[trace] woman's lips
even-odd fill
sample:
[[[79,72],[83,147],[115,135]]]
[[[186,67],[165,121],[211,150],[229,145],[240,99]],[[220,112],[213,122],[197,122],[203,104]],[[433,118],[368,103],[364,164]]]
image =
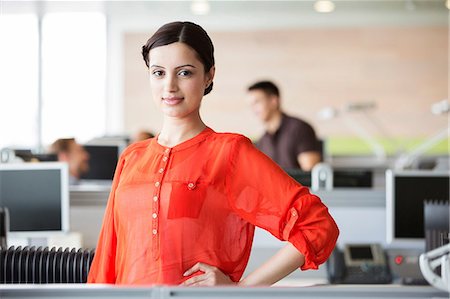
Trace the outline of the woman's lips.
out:
[[[168,98],[163,98],[163,102],[168,105],[175,105],[181,102],[184,98],[178,97],[166,97]]]

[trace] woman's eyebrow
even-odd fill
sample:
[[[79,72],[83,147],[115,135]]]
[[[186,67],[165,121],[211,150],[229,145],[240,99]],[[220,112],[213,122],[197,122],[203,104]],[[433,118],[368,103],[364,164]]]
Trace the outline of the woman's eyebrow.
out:
[[[196,68],[194,65],[188,64],[183,64],[185,65],[181,65],[174,68],[177,69],[185,67],[189,67]],[[165,69],[164,68],[163,66],[155,65],[156,64],[152,65],[151,64],[150,68],[161,68]]]
[[[186,65],[183,65],[176,67],[176,69],[185,67],[189,67],[196,68],[194,65],[188,64],[184,64]]]

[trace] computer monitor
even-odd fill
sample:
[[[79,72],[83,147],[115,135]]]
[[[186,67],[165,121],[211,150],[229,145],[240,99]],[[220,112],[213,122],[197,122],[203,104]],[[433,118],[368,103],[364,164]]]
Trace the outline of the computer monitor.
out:
[[[15,156],[20,158],[24,161],[29,162],[31,159],[33,154],[31,149],[13,149]]]
[[[293,178],[295,180],[304,186],[311,187],[311,172],[300,170],[302,169],[290,168],[292,169],[287,169],[285,170],[287,174]]]
[[[333,171],[333,188],[373,188],[373,171],[366,169],[361,169],[341,168]],[[312,181],[311,176],[311,172],[304,171],[300,169],[286,169],[285,171],[293,178],[304,186],[311,187]]]
[[[333,174],[333,188],[373,188],[373,171],[370,169],[362,169],[342,168],[334,169]]]
[[[25,162],[54,162],[58,161],[58,157],[56,154],[46,153],[35,153],[30,149],[14,149],[14,154]]]
[[[386,170],[386,203],[387,235],[387,243],[408,246],[424,248],[425,243],[424,238],[424,200],[449,200],[450,178],[450,171],[428,171],[424,170],[400,171]]]
[[[111,181],[113,178],[115,170],[120,154],[125,146],[119,145],[94,145],[90,144],[88,145],[83,145],[86,150],[89,154],[89,170],[87,174],[82,175],[81,179],[86,182],[86,180],[91,181]]]
[[[9,228],[9,232],[34,236],[51,232],[69,232],[69,199],[68,176],[68,167],[66,163],[52,162],[41,162],[39,163],[20,163],[0,164],[0,206],[8,208],[10,221]]]

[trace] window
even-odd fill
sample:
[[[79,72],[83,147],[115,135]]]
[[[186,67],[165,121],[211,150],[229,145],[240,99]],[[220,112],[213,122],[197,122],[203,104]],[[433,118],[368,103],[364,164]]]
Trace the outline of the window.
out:
[[[88,13],[51,13],[44,15],[42,28],[43,40],[43,87],[42,132],[44,145],[52,143],[55,139],[63,137],[75,137],[80,141],[86,141],[91,138],[105,134],[105,112],[106,28],[106,19],[103,13]]]
[[[36,16],[32,14],[0,15],[0,149],[7,146],[24,147],[36,146],[38,142],[38,128],[37,123],[38,107],[38,20]]]
[[[82,13],[46,13],[42,20],[42,70],[42,106],[39,106],[39,36],[38,17],[34,14],[4,14],[0,16],[0,149],[4,147],[35,148],[40,144],[48,145],[58,138],[70,136],[82,141],[105,134],[106,102],[105,98],[106,74],[106,19],[104,13],[92,12]],[[41,124],[38,123],[39,110],[42,112]]]

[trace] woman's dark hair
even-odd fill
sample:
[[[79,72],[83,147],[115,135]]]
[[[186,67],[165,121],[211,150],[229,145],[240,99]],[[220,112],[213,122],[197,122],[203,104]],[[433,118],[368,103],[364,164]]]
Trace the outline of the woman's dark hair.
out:
[[[150,50],[160,46],[168,45],[177,42],[181,42],[187,45],[193,49],[204,66],[205,72],[208,72],[215,65],[214,56],[214,48],[211,40],[206,31],[200,26],[191,22],[171,22],[173,23],[168,23],[159,28],[154,35],[149,38],[147,42],[142,48],[142,54],[147,67],[149,67],[149,54]],[[212,90],[213,82],[204,90],[204,96]]]

